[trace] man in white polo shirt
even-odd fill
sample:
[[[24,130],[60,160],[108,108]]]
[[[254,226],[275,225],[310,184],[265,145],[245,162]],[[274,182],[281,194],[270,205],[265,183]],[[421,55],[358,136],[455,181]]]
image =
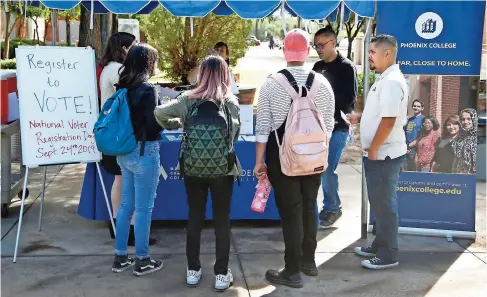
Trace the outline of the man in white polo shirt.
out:
[[[403,128],[407,121],[408,87],[404,76],[396,63],[397,49],[397,42],[395,38],[389,35],[379,35],[372,38],[369,53],[370,68],[381,74],[371,87],[367,97],[363,113],[355,115],[349,115],[349,120],[354,124],[361,118],[360,125],[361,141],[364,152],[364,169],[368,191],[369,201],[376,218],[376,238],[370,247],[359,247],[355,249],[355,253],[372,259],[361,261],[364,267],[372,269],[383,269],[398,266],[398,204],[396,191],[399,174],[407,152],[406,140]]]

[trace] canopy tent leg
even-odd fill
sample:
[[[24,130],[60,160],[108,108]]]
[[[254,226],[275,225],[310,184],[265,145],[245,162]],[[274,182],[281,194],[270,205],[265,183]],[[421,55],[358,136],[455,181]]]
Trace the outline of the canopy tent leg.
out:
[[[368,54],[370,45],[371,33],[371,26],[372,20],[369,18],[367,18],[366,29],[366,33],[364,45],[364,62],[363,69],[364,73],[363,80],[364,78],[363,87],[363,106],[365,106],[367,96],[370,86],[369,84],[370,80],[370,67],[368,58]],[[364,170],[363,163],[362,161],[362,190],[361,223],[361,238],[366,240],[368,229],[368,196]]]
[[[51,14],[51,18],[52,36],[52,46],[56,46],[57,40],[57,11],[56,9],[52,9]]]

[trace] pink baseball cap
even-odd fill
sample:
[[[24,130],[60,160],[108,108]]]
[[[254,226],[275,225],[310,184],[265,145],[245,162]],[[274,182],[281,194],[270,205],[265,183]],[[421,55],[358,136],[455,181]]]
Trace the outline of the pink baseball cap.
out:
[[[293,29],[286,34],[284,41],[284,55],[287,62],[301,62],[306,61],[309,55],[310,44],[309,43],[309,35],[304,31],[300,29]]]

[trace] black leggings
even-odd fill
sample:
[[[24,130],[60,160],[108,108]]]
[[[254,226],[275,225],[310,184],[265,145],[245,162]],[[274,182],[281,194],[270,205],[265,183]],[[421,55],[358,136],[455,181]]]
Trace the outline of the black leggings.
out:
[[[189,209],[186,252],[189,270],[193,270],[197,271],[202,267],[199,259],[200,251],[201,232],[205,222],[206,208],[208,194],[208,190],[211,190],[213,217],[213,223],[215,231],[216,241],[216,261],[214,267],[214,271],[215,275],[221,274],[226,275],[228,270],[228,265],[230,249],[230,215],[231,201],[234,182],[234,176],[229,176],[210,179],[184,176],[184,181],[187,194]]]

